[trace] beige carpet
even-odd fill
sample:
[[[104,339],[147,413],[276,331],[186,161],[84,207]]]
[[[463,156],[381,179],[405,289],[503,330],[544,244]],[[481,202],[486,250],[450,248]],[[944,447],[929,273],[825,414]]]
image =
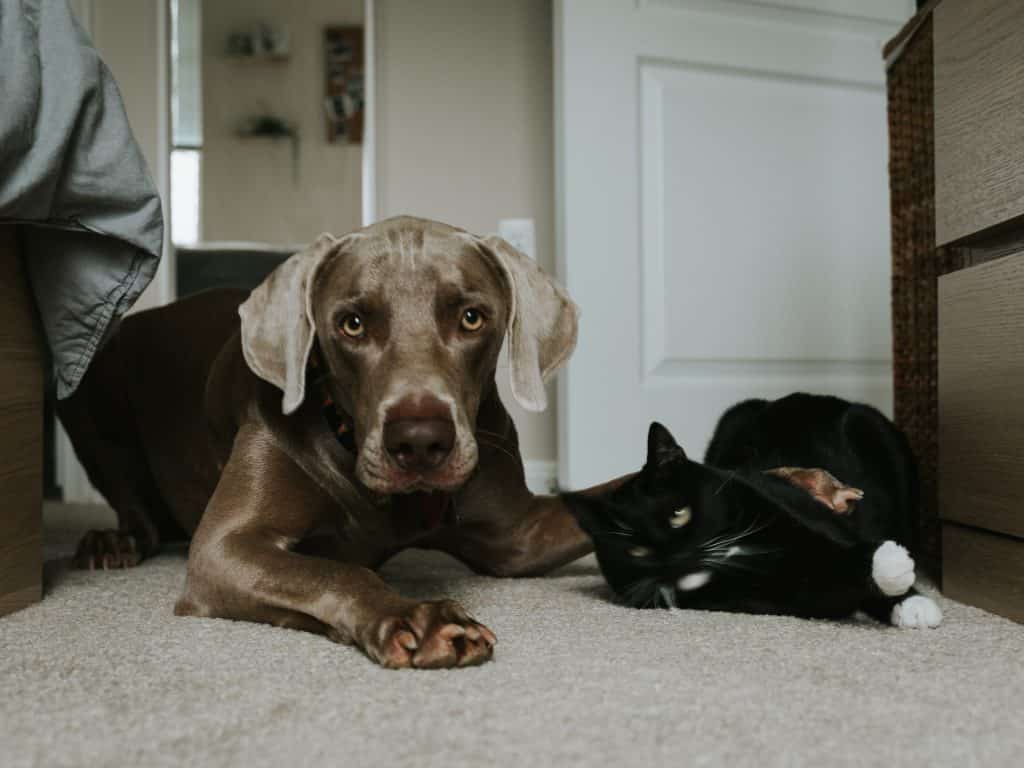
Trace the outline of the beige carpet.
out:
[[[937,630],[900,631],[865,622],[836,623],[697,612],[633,611],[609,603],[593,560],[586,559],[547,579],[511,581],[476,577],[446,558],[411,552],[387,565],[385,576],[409,595],[458,597],[500,636],[496,659],[482,668],[444,672],[394,672],[377,669],[358,652],[313,635],[251,624],[173,617],[170,609],[182,583],[185,560],[181,552],[166,554],[130,572],[69,573],[63,561],[51,561],[44,602],[0,621],[0,766],[412,766],[473,766],[898,765],[1020,765],[1024,755],[1024,627],[943,599],[946,622]],[[83,525],[81,510],[50,509],[47,556],[66,557]]]

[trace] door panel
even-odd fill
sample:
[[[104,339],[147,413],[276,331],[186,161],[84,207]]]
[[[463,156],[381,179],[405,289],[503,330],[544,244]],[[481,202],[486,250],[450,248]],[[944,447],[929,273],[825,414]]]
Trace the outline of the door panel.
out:
[[[898,25],[880,16],[868,30],[859,21],[844,28],[834,3],[788,3],[775,18],[765,11],[771,4],[722,1],[715,3],[564,0],[556,10],[556,87],[560,264],[562,278],[582,309],[579,347],[560,383],[560,480],[566,487],[580,487],[636,468],[643,460],[646,425],[654,418],[667,424],[691,455],[701,457],[718,415],[728,406],[747,397],[775,397],[797,390],[835,393],[891,410],[887,149],[882,42]],[[805,12],[808,24],[792,23]]]

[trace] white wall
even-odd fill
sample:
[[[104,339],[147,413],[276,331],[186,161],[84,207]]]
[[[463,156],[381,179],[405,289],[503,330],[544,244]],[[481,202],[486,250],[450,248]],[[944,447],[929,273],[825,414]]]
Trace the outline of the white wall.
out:
[[[362,24],[363,0],[249,0],[245,2],[203,1],[202,38],[203,142],[200,239],[206,240],[246,240],[285,245],[308,242],[325,230],[341,235],[361,225],[361,146],[327,142],[324,112],[324,68],[323,35],[325,26]],[[273,27],[288,26],[291,55],[286,62],[242,60],[224,55],[229,34],[249,27],[255,22],[265,22]],[[293,180],[291,142],[284,140],[240,139],[235,134],[244,118],[269,111],[299,125],[299,181]]]
[[[405,213],[437,219],[480,233],[495,232],[501,218],[533,218],[536,223],[538,261],[551,273],[554,269],[552,77],[552,10],[550,0],[428,0],[377,0],[377,154],[378,218]],[[549,393],[550,407],[544,414],[528,414],[514,407],[505,376],[500,377],[504,401],[510,407],[519,429],[524,459],[550,461],[556,457],[554,388]]]
[[[167,0],[70,0],[70,6],[81,24],[90,35],[96,48],[112,73],[122,95],[130,126],[142,152],[162,200],[166,201],[169,188],[166,150],[168,124],[166,81],[166,38]],[[165,256],[155,278],[134,307],[136,311],[164,303],[173,297],[172,267],[173,257],[165,249]]]
[[[554,266],[552,83],[552,12],[550,0],[377,0],[378,103],[377,217],[411,213],[439,219],[482,233],[496,231],[499,219],[529,217],[536,221],[538,261],[551,272]],[[247,221],[268,222],[266,227],[247,226],[241,235],[224,209],[204,209],[204,239],[224,237],[298,243],[324,229],[340,233],[359,226],[360,200],[359,148],[324,145],[319,98],[295,108],[303,127],[303,184],[309,179],[305,165],[329,169],[321,197],[333,218],[311,220],[295,206],[287,181],[273,189],[253,184],[239,159],[209,166],[203,201],[227,201],[248,208]],[[121,84],[132,125],[153,168],[158,164],[161,114],[157,100],[158,8],[164,0],[72,0],[93,15],[98,46]],[[362,0],[318,1],[286,4],[269,0],[255,0],[243,6],[221,0],[206,1],[204,51],[219,54],[232,8],[244,7],[245,19],[273,19],[274,8],[301,9],[303,17],[290,22],[293,56],[287,67],[293,73],[308,67],[310,87],[322,92],[320,29],[326,23],[360,23]],[[233,131],[236,107],[253,102],[262,77],[274,76],[265,64],[255,73],[236,72],[254,62],[220,62],[235,74],[221,91],[204,70],[204,139],[209,150]],[[550,408],[544,414],[528,414],[515,407],[502,376],[503,397],[515,416],[526,459],[550,461],[556,457],[554,388],[549,393]],[[272,198],[271,211],[257,207]],[[303,96],[286,104],[302,104]]]
[[[166,37],[167,0],[69,0],[70,7],[112,73],[119,88],[131,128],[165,206],[164,211],[166,222],[169,181],[167,162],[167,56]],[[90,485],[84,469],[77,460],[69,439],[59,422],[56,427],[56,474],[67,502],[103,503],[102,496]],[[165,303],[173,297],[173,254],[168,254],[168,237],[165,231],[165,253],[156,276],[133,308],[137,311]]]

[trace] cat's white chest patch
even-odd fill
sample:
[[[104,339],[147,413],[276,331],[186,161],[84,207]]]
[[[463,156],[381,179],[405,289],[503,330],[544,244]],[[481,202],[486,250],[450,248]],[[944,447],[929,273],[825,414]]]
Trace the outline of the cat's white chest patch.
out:
[[[677,587],[682,591],[691,591],[701,588],[709,582],[711,578],[711,572],[704,570],[690,573],[680,578],[677,582]]]

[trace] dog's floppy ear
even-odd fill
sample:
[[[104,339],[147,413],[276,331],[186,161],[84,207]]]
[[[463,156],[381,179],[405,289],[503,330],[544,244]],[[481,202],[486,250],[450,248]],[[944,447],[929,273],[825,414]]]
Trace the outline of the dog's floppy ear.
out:
[[[304,250],[292,256],[279,266],[256,288],[239,308],[243,354],[247,364],[255,374],[283,391],[282,410],[284,414],[291,414],[301,405],[305,394],[305,370],[315,336],[315,327],[312,309],[312,289],[317,273],[330,256],[340,251],[346,238],[339,239],[325,232]]]
[[[576,344],[579,310],[561,286],[544,273],[534,261],[497,235],[478,239],[484,253],[492,258],[507,283],[509,313],[508,330],[511,388],[516,400],[529,411],[543,411],[548,403],[543,383],[571,354]]]

